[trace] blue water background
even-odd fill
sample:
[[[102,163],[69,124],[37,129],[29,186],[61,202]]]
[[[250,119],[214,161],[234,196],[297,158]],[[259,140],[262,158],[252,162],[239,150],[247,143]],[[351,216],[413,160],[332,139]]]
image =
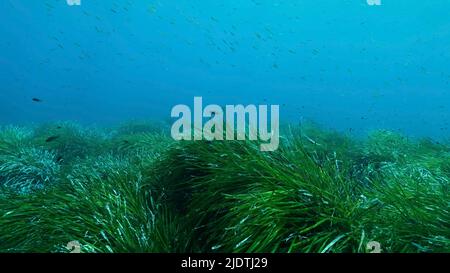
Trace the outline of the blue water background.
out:
[[[382,6],[369,6],[365,0],[225,0],[167,0],[163,1],[137,0],[82,0],[82,6],[68,6],[65,0],[1,0],[0,8],[0,124],[21,124],[61,120],[73,120],[85,124],[109,125],[132,119],[170,119],[170,109],[176,104],[192,104],[194,96],[203,96],[205,103],[230,104],[281,104],[281,122],[297,122],[310,119],[329,127],[348,132],[364,132],[378,128],[400,131],[409,135],[441,138],[449,136],[450,108],[450,0],[382,0]],[[43,99],[41,103],[32,102],[33,97]]]

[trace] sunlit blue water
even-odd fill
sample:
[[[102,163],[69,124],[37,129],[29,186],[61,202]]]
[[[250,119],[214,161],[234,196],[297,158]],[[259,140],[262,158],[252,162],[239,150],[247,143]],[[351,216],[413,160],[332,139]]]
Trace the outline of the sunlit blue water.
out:
[[[312,119],[326,126],[349,132],[363,132],[376,128],[396,130],[415,136],[447,137],[449,133],[450,111],[450,2],[446,0],[382,0],[382,6],[369,6],[365,0],[216,0],[134,0],[81,0],[81,6],[68,6],[65,0],[1,0],[0,8],[0,123],[7,124],[68,120],[84,123],[110,124],[133,119],[169,119],[171,107],[178,103],[191,104],[194,96],[203,96],[205,103],[230,104],[281,104],[281,122],[298,122],[305,119]],[[42,103],[33,102],[32,98],[40,98]]]

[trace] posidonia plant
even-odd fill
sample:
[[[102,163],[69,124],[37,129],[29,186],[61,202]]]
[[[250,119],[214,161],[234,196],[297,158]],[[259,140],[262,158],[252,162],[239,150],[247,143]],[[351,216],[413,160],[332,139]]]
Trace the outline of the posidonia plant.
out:
[[[449,194],[450,166],[450,144],[428,140],[412,140],[398,134],[386,131],[376,131],[364,139],[357,139],[310,124],[295,128],[285,128],[279,150],[272,152],[261,152],[257,143],[249,141],[215,141],[177,142],[172,140],[160,124],[133,122],[112,129],[88,128],[68,122],[22,128],[6,127],[0,129],[0,252],[68,252],[68,242],[79,241],[82,252],[305,252],[365,252],[369,242],[379,242],[383,252],[450,252],[450,198]]]

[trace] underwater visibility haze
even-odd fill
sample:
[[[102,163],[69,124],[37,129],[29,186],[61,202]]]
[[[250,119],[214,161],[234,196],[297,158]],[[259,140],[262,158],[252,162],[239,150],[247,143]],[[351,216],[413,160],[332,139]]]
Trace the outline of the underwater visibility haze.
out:
[[[446,0],[141,0],[41,0],[2,0],[0,8],[0,252],[72,252],[74,247],[84,253],[231,253],[385,253],[450,252],[450,3]],[[206,128],[195,126],[182,140],[174,138],[173,127],[177,120],[174,109],[190,110],[189,120],[206,122],[225,115],[226,106],[254,106],[258,118],[247,111],[245,139],[197,139],[189,137]],[[262,116],[264,106],[268,107],[269,136],[278,144],[266,152],[261,148],[268,139],[261,130],[252,140],[252,130],[264,127]],[[216,122],[213,132],[224,135],[240,127],[224,119]],[[203,107],[214,105],[209,115],[198,116],[194,101],[202,99]]]

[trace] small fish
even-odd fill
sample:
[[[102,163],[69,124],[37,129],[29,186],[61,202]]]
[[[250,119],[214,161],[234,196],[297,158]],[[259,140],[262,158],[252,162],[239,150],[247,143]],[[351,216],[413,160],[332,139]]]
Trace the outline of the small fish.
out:
[[[38,98],[32,98],[32,101],[35,102],[42,102],[42,100]]]
[[[47,144],[49,142],[51,142],[59,138],[61,136],[52,136],[46,139]]]

